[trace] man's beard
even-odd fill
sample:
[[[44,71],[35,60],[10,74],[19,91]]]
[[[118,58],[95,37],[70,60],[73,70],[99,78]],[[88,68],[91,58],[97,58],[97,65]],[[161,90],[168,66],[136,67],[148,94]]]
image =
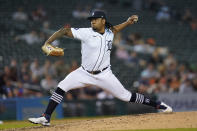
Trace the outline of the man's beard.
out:
[[[91,28],[95,31],[97,31],[97,28],[93,27]]]

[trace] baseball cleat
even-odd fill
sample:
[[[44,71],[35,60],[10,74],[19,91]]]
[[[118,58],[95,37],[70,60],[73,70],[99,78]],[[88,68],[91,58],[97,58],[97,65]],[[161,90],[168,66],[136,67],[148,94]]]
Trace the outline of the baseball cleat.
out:
[[[40,124],[44,126],[50,126],[50,119],[47,119],[43,114],[43,116],[36,118],[30,118],[27,120],[34,124]]]
[[[163,102],[159,102],[161,103],[159,104],[157,109],[158,109],[162,112],[166,113],[170,113],[173,112],[172,108]]]

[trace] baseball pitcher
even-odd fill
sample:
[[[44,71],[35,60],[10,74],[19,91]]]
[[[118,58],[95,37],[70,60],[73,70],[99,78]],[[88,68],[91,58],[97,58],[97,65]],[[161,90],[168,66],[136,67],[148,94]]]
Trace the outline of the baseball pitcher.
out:
[[[41,117],[35,118],[28,118],[29,121],[35,124],[41,124],[46,126],[50,126],[50,117],[52,113],[55,109],[58,104],[62,101],[65,91],[66,92],[73,89],[80,88],[90,85],[96,86],[103,89],[107,91],[117,98],[123,101],[128,102],[138,103],[148,105],[160,110],[166,113],[172,112],[172,108],[164,103],[159,101],[157,102],[148,98],[141,94],[137,93],[133,93],[124,88],[120,82],[112,72],[110,62],[110,56],[114,35],[119,32],[126,27],[135,23],[139,20],[137,15],[133,15],[128,18],[127,21],[113,27],[107,20],[105,13],[102,11],[94,11],[88,19],[91,24],[91,28],[67,28],[63,27],[52,35],[45,43],[41,49],[48,55],[57,56],[61,56],[65,54],[62,48],[55,47],[50,44],[55,40],[61,37],[66,36],[72,38],[77,39],[81,41],[81,48],[82,62],[80,67],[68,75],[61,81],[59,83],[56,90],[50,98],[49,103],[45,111]]]

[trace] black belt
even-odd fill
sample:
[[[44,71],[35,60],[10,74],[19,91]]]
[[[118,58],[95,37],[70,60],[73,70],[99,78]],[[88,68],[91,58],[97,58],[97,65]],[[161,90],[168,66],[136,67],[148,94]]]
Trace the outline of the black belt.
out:
[[[91,71],[85,70],[85,69],[82,65],[82,68],[89,73],[95,75],[100,73],[108,68],[108,66],[104,68],[101,70],[95,71]]]

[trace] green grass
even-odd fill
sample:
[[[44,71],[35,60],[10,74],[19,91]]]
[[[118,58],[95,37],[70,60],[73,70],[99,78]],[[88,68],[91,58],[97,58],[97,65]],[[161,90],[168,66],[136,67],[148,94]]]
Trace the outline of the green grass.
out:
[[[7,129],[16,128],[31,127],[36,126],[40,126],[38,125],[33,125],[30,123],[26,121],[4,121],[4,123],[0,125],[0,130]]]

